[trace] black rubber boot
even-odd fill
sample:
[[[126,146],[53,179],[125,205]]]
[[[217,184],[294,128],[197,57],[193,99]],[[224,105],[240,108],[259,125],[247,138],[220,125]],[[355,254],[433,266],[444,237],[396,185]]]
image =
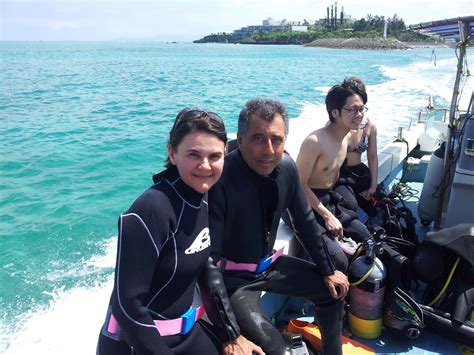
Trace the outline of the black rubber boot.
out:
[[[337,301],[328,305],[315,305],[315,319],[317,322],[321,332],[323,347],[323,354],[330,355],[342,355],[342,301]]]

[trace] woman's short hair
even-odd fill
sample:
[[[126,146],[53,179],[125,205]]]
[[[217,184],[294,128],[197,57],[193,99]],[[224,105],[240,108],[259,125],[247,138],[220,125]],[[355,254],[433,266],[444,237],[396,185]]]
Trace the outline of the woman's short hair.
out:
[[[194,132],[203,132],[211,134],[215,136],[225,144],[227,143],[227,136],[224,124],[222,120],[216,113],[205,111],[195,108],[185,108],[178,113],[174,122],[172,129],[170,130],[168,144],[175,150],[177,150],[178,146],[187,135]],[[165,167],[168,168],[172,165],[168,156],[165,161]]]

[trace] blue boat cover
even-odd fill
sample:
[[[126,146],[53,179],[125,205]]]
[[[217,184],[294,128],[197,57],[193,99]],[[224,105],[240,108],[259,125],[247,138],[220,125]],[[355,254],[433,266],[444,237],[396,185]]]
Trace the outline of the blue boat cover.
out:
[[[474,16],[467,16],[463,17],[460,17],[442,20],[423,23],[409,26],[409,29],[423,33],[423,34],[440,36],[446,40],[465,41],[470,40],[474,31]]]

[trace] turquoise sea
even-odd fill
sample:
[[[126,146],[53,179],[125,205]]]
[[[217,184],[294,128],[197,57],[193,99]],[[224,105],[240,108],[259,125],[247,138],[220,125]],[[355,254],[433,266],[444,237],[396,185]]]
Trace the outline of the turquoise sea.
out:
[[[0,165],[0,354],[92,354],[111,290],[115,253],[117,218],[151,182],[151,175],[162,168],[168,131],[177,112],[188,105],[220,113],[230,133],[235,131],[238,112],[248,97],[267,96],[277,98],[285,103],[292,118],[290,136],[301,137],[325,122],[324,98],[328,88],[350,75],[360,76],[368,84],[369,102],[369,117],[377,122],[379,129],[379,149],[396,135],[398,126],[407,126],[411,119],[416,119],[418,110],[428,104],[428,95],[432,94],[436,105],[449,105],[455,75],[456,57],[454,49],[437,48],[434,56],[431,48],[402,51],[370,51],[305,48],[297,46],[267,46],[169,43],[75,42],[0,42],[0,132],[1,142]],[[462,84],[468,94],[472,88],[471,82]],[[290,153],[297,152],[298,147],[293,147]]]

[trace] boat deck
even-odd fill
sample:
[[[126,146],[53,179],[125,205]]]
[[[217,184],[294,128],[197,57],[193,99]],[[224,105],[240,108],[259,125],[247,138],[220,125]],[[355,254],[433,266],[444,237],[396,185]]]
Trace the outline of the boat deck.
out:
[[[375,354],[422,354],[426,355],[437,354],[453,354],[474,355],[474,349],[470,348],[451,339],[436,333],[425,327],[417,340],[413,340],[398,337],[384,328],[380,337],[374,340],[363,339],[351,334],[348,325],[344,324],[344,334],[355,340],[372,348]],[[262,298],[262,309],[275,320],[277,326],[283,329],[290,319],[296,319],[306,321],[312,323],[314,320],[314,314],[312,305],[308,302],[302,299],[296,298],[289,298],[274,294],[265,294]],[[433,226],[425,226],[421,224],[417,215],[417,207],[423,184],[416,182],[409,182],[406,186],[410,193],[408,197],[404,198],[405,205],[411,210],[413,215],[417,218],[416,232],[421,242],[427,233]],[[421,282],[412,284],[412,296],[420,303],[422,296],[425,285]],[[282,233],[278,239],[280,244],[288,244],[288,238],[286,233]],[[395,183],[399,181],[401,173],[392,181]],[[288,227],[281,225],[282,230]]]

